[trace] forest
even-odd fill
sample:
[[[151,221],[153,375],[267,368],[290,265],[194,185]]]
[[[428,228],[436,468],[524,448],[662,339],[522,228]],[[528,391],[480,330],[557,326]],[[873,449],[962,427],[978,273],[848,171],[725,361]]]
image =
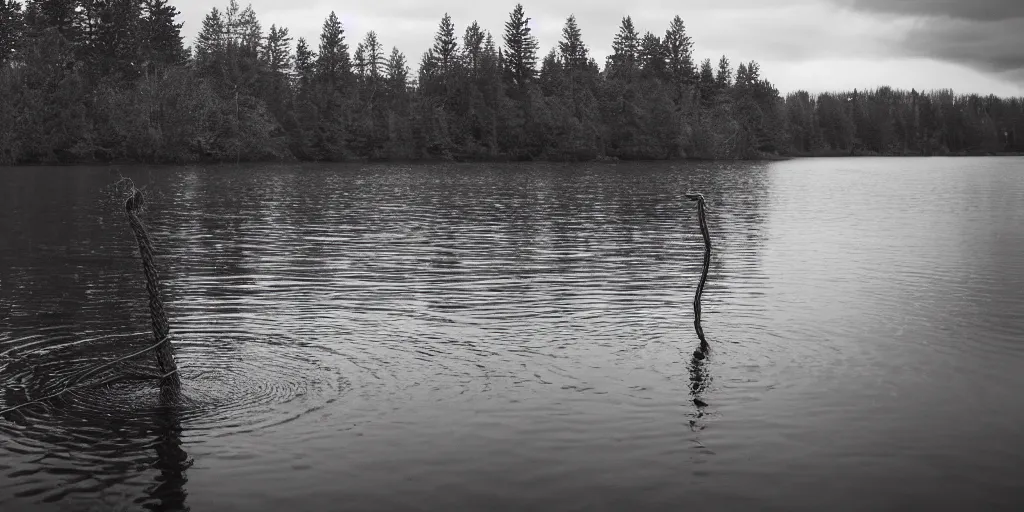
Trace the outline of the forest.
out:
[[[573,15],[567,16],[558,44],[544,54],[531,30],[529,18],[520,4],[513,7],[497,37],[473,20],[460,31],[447,13],[441,17],[433,44],[413,63],[397,48],[388,49],[372,30],[360,41],[350,41],[334,12],[324,20],[319,41],[293,40],[286,27],[263,27],[251,7],[241,8],[236,1],[209,11],[193,44],[185,46],[176,6],[161,0],[0,0],[0,165],[112,162],[167,163],[261,161],[471,160],[754,159],[818,155],[977,155],[1024,152],[1024,99],[958,94],[948,90],[904,91],[890,88],[817,94],[797,92],[783,96],[762,74],[758,62],[694,61],[694,45],[680,16],[667,21],[663,32],[640,31],[627,16],[611,41],[612,53],[601,66],[591,55]]]

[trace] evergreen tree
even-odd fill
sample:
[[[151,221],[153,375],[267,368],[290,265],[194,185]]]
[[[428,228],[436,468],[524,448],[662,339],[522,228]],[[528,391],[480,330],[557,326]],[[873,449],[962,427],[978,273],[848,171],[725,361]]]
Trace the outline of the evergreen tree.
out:
[[[387,82],[390,92],[394,95],[404,95],[407,89],[409,77],[409,67],[407,66],[405,56],[399,51],[397,47],[393,47],[390,55],[387,61],[385,73]]]
[[[367,64],[365,48],[363,42],[359,42],[353,55],[352,62],[353,69],[356,75],[361,79],[365,79],[367,74]]]
[[[272,74],[284,78],[289,74],[292,59],[290,49],[290,44],[292,39],[287,28],[280,28],[272,24],[268,33],[265,41],[261,49],[261,61],[266,70]],[[304,41],[301,42],[305,45]]]
[[[295,77],[300,89],[304,89],[311,83],[315,76],[317,56],[310,50],[305,39],[301,37],[297,40],[295,55]]]
[[[362,44],[364,49],[366,66],[366,75],[374,84],[383,74],[384,67],[386,63],[384,54],[383,46],[379,41],[376,32],[371,30],[366,35]]]
[[[263,42],[262,27],[250,5],[242,9],[235,0],[230,0],[227,6],[222,12],[214,8],[206,18],[196,42],[196,63],[202,75],[213,80],[215,90],[234,104],[257,93],[261,75],[260,50]]]
[[[558,44],[559,54],[562,64],[566,69],[577,70],[583,70],[587,65],[589,57],[587,48],[582,40],[582,33],[578,26],[574,15],[570,15],[566,21],[562,31],[562,39]]]
[[[297,122],[293,117],[292,95],[289,88],[292,59],[290,48],[291,37],[289,37],[287,28],[280,28],[272,24],[263,43],[259,49],[259,63],[261,74],[259,82],[259,96],[266,104],[271,113],[283,129],[292,133],[293,138],[302,132],[296,127]]]
[[[238,7],[234,0],[230,0],[228,23],[228,31],[236,45],[243,50],[245,56],[251,60],[254,60],[258,52],[262,42],[262,28],[251,5],[248,5],[235,16],[229,15],[233,11],[237,11]]]
[[[437,80],[440,75],[440,67],[439,60],[433,48],[428,48],[422,56],[418,72],[417,89],[424,95],[431,95],[437,93]]]
[[[499,55],[501,50],[497,48],[492,35],[489,31],[485,31],[484,48],[482,53],[480,78],[478,83],[478,87],[485,100],[489,108],[494,108],[502,88],[502,69],[504,64],[502,59]]]
[[[304,159],[315,159],[318,155],[314,146],[316,138],[314,132],[319,124],[317,108],[316,71],[317,56],[310,49],[305,39],[300,37],[296,43],[293,75],[291,80],[294,97],[293,110],[296,126],[290,145],[295,156]]]
[[[542,61],[539,76],[539,83],[542,93],[546,96],[553,96],[562,91],[562,78],[563,68],[556,50],[552,48]]]
[[[737,89],[742,89],[748,86],[750,82],[746,64],[741,62],[737,68],[736,72],[735,85]]]
[[[667,70],[673,83],[677,85],[692,85],[696,79],[696,71],[692,54],[693,44],[692,40],[687,34],[683,20],[676,14],[667,30],[664,40],[667,63]]]
[[[484,54],[492,56],[497,57],[496,45],[492,36],[489,31],[486,33],[484,45]]]
[[[186,54],[181,33],[182,23],[174,21],[179,14],[178,9],[164,0],[143,0],[142,7],[142,18],[139,29],[142,47],[140,53],[144,63],[148,66],[150,70],[183,63],[186,59]]]
[[[472,76],[478,76],[484,51],[485,35],[476,21],[473,21],[466,29],[463,39],[463,57],[467,68]]]
[[[450,16],[446,12],[441,21],[437,32],[434,39],[433,52],[434,57],[436,57],[439,70],[443,75],[447,75],[453,72],[458,58],[458,44],[455,32],[455,28]]]
[[[312,144],[314,154],[320,159],[332,161],[344,160],[349,157],[350,153],[344,142],[348,137],[346,113],[344,106],[344,88],[352,83],[352,63],[345,40],[343,27],[333,10],[324,22],[320,38],[320,44],[316,62],[316,75],[318,84],[317,99],[318,122]]]
[[[754,61],[750,61],[747,65],[746,70],[747,70],[744,81],[746,85],[752,85],[757,83],[760,79],[760,67],[758,63]]]
[[[344,38],[344,31],[341,23],[333,11],[324,22],[320,39],[320,45],[316,63],[318,79],[333,89],[345,83],[352,71],[352,67],[347,45]]]
[[[537,52],[539,45],[535,37],[531,34],[531,30],[528,25],[530,18],[526,17],[521,3],[517,4],[505,24],[503,61],[511,83],[519,87],[525,87],[534,77],[536,73]]]
[[[129,78],[136,76],[141,70],[141,60],[140,49],[142,41],[141,35],[142,15],[141,4],[136,0],[93,0],[82,3],[87,7],[81,12],[84,20],[83,48],[90,65],[90,69],[96,76],[109,78],[114,75]]]
[[[195,58],[197,66],[202,69],[214,66],[221,57],[226,47],[226,27],[219,8],[213,7],[203,20],[202,26],[196,38],[195,47]]]
[[[640,43],[639,56],[640,61],[644,75],[650,78],[661,78],[665,75],[666,65],[665,47],[659,37],[650,32],[646,32]]]
[[[631,79],[636,70],[638,62],[639,46],[639,37],[634,27],[631,17],[627,16],[622,19],[619,31],[616,35],[613,40],[612,48],[613,52],[610,58],[612,66],[610,70],[612,76],[627,79]]]
[[[721,91],[728,89],[732,84],[732,70],[730,67],[730,62],[724,54],[720,59],[715,77],[716,88]]]
[[[706,59],[701,63],[698,81],[698,89],[702,102],[706,105],[710,105],[714,98],[716,87],[715,75],[711,63],[710,59]]]

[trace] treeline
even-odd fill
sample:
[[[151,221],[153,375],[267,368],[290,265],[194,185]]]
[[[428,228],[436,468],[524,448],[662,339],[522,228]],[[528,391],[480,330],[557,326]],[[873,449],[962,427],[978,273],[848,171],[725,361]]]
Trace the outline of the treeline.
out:
[[[574,17],[568,16],[558,45],[543,56],[521,4],[512,10],[498,39],[474,21],[460,33],[447,13],[441,20],[433,45],[419,59],[416,73],[398,48],[388,50],[373,31],[352,47],[335,13],[328,16],[317,44],[291,37],[286,27],[263,28],[252,9],[235,3],[209,12],[191,49],[184,46],[175,8],[165,0],[29,0],[25,6],[14,0],[0,0],[0,164],[112,161],[167,162],[264,160],[437,159],[551,159],[555,160],[704,158],[727,159],[820,154],[979,154],[1024,151],[1024,100],[938,92],[922,93],[880,89],[868,92],[780,95],[753,60],[733,67],[728,58],[694,62],[692,41],[678,15],[662,34],[639,31],[626,16],[612,42],[612,53],[601,67],[591,56]]]

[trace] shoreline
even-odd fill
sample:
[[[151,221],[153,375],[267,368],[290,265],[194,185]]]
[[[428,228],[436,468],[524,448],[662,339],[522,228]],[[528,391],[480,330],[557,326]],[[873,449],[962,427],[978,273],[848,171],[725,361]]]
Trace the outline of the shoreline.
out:
[[[7,168],[48,167],[83,167],[128,166],[184,167],[197,165],[214,166],[273,164],[293,164],[297,165],[314,164],[372,164],[415,165],[513,163],[586,164],[650,163],[660,162],[671,163],[696,162],[763,162],[784,161],[811,158],[967,158],[990,157],[1024,157],[1024,152],[1003,152],[987,153],[977,152],[934,154],[909,154],[887,155],[862,153],[834,152],[823,152],[787,155],[763,155],[757,158],[735,159],[715,159],[696,157],[657,159],[620,159],[616,157],[601,157],[587,160],[543,159],[519,160],[508,158],[480,158],[452,159],[438,158],[410,159],[381,159],[359,158],[337,161],[320,161],[289,159],[271,160],[245,160],[235,161],[199,160],[192,162],[147,162],[130,160],[59,162],[38,162],[0,165],[0,169]]]

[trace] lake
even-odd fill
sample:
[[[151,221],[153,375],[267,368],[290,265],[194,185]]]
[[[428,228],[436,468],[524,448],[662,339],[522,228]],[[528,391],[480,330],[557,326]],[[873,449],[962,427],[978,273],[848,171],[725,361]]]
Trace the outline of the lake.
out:
[[[0,417],[0,510],[154,510],[238,511],[315,510],[707,510],[1021,510],[1024,499],[1024,157],[988,158],[833,158],[761,163],[538,164],[3,168],[0,177],[0,410],[60,388],[83,370],[153,344],[139,250],[123,214],[118,177],[129,176],[147,195],[146,222],[154,244],[182,382],[180,402],[161,402],[156,382],[135,380],[80,390]],[[701,321],[713,352],[703,361],[694,361],[693,297],[704,257],[695,204],[682,197],[690,189],[706,195],[713,250]]]

